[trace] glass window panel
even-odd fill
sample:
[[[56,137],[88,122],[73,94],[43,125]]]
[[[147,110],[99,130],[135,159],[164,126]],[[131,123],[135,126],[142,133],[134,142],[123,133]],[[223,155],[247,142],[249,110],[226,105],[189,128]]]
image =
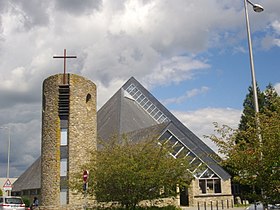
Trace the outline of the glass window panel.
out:
[[[212,178],[213,174],[214,175],[213,171],[208,168],[202,175],[201,178]]]
[[[159,123],[160,123],[164,122],[167,118],[165,115],[163,115],[158,119]]]
[[[160,110],[154,117],[157,121],[158,119],[162,114],[162,112]]]
[[[151,116],[153,116],[160,110],[157,108],[155,109],[151,112]]]
[[[135,87],[130,93],[131,95],[132,96],[139,90]]]
[[[62,205],[66,205],[67,203],[67,189],[61,189],[60,194],[60,204]]]
[[[67,176],[67,159],[61,159],[60,162],[60,176]]]
[[[179,142],[175,145],[174,145],[172,153],[174,155],[176,155],[181,148],[183,148],[183,145]]]
[[[148,108],[147,112],[150,113],[155,109],[155,105],[153,105],[149,108]]]
[[[179,140],[175,137],[173,135],[168,141],[168,145],[172,147],[173,145],[174,147],[174,144]]]
[[[149,100],[144,106],[143,108],[146,109],[148,109],[152,104]]]
[[[201,164],[199,167],[198,166],[194,172],[194,174],[196,177],[200,177],[200,176],[207,168],[208,167],[204,164]]]
[[[177,154],[177,158],[185,158],[189,151],[185,146],[184,149],[179,152],[181,153]]]
[[[131,84],[127,89],[127,93],[128,91],[129,93],[134,89],[135,85]]]
[[[137,102],[140,103],[145,97],[142,93],[139,98],[138,96]]]
[[[219,177],[215,174],[211,177],[213,178],[217,178]]]
[[[214,179],[214,187],[215,193],[221,193],[221,180],[219,179]]]
[[[189,153],[188,154],[187,158],[189,162],[194,161],[194,157],[195,158],[197,157],[191,152]]]
[[[67,138],[67,132],[68,134],[67,129],[63,128],[61,130],[61,142],[60,140],[62,146],[63,145],[67,145],[67,141],[68,143]]]
[[[196,176],[196,172],[195,172],[198,168],[201,164],[202,166],[202,162],[198,159],[200,158],[194,158],[190,164],[189,166],[191,171],[193,171],[195,174]]]
[[[166,131],[159,139],[160,141],[164,141],[168,140],[171,136],[171,133],[168,131]]]
[[[200,193],[202,194],[206,194],[206,180],[199,180],[199,185]]]
[[[141,107],[142,106],[148,102],[148,99],[146,98],[144,98],[144,100],[140,102]]]
[[[207,193],[212,194],[210,193],[214,193],[214,183],[213,179],[207,179]]]
[[[141,93],[139,90],[138,92],[136,92],[133,96],[134,100],[135,98],[136,100]]]
[[[197,166],[202,162],[198,159],[200,158],[195,158],[191,161],[191,165],[196,166]]]

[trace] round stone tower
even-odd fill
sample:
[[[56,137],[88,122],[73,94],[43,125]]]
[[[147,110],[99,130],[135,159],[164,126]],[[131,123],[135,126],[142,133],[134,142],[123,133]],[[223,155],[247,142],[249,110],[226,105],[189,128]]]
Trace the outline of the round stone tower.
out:
[[[45,206],[56,206],[70,204],[76,204],[83,201],[81,194],[72,192],[69,188],[69,182],[74,179],[75,174],[81,174],[81,187],[83,183],[82,178],[83,170],[82,165],[88,162],[90,157],[88,152],[96,150],[97,127],[96,120],[96,85],[88,79],[74,74],[56,74],[45,79],[43,83],[42,123],[41,178],[41,200],[40,205]]]

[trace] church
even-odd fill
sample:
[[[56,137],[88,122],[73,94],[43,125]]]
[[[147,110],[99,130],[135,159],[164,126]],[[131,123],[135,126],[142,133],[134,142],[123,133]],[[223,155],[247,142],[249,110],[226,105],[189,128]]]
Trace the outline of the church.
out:
[[[210,148],[181,122],[143,86],[132,76],[99,110],[96,115],[96,123],[94,114],[96,100],[95,85],[90,81],[77,75],[67,73],[66,77],[68,82],[67,87],[70,90],[65,94],[69,96],[69,106],[64,107],[65,102],[60,101],[61,93],[65,92],[65,85],[51,83],[56,87],[54,92],[50,93],[49,99],[45,98],[46,94],[43,89],[43,98],[42,115],[45,116],[46,109],[45,104],[50,98],[56,95],[57,101],[54,106],[58,109],[55,113],[59,116],[58,128],[61,132],[59,136],[64,136],[67,140],[62,145],[58,145],[52,154],[45,153],[44,145],[44,141],[51,142],[53,137],[48,136],[44,131],[44,125],[52,125],[55,121],[51,123],[43,122],[53,118],[42,117],[42,156],[31,165],[18,179],[14,184],[12,194],[17,195],[31,197],[35,195],[43,199],[44,192],[43,188],[50,184],[46,182],[42,177],[54,176],[51,178],[61,184],[56,185],[57,190],[55,195],[59,198],[59,205],[70,204],[72,194],[67,188],[63,181],[71,176],[71,167],[75,168],[72,162],[78,163],[74,159],[79,157],[73,158],[73,146],[78,147],[77,141],[79,142],[85,135],[94,137],[86,140],[93,149],[96,149],[96,136],[106,139],[116,134],[132,133],[139,138],[152,131],[155,135],[159,136],[158,141],[168,140],[173,146],[174,150],[171,155],[175,158],[181,158],[188,157],[192,166],[190,170],[194,178],[188,189],[180,189],[180,195],[177,199],[177,205],[184,206],[211,205],[228,207],[233,205],[233,196],[231,190],[231,177],[218,163],[215,158],[217,156],[214,151]],[[87,122],[93,124],[97,123],[97,126],[93,125],[85,126],[84,116],[90,116],[92,120]],[[53,156],[57,155],[61,156],[46,164],[42,163],[49,160],[49,155]],[[54,169],[49,168],[42,170],[47,165],[49,165],[54,162]],[[57,175],[53,175],[52,170],[58,170]],[[61,80],[62,74],[52,76],[57,77]],[[62,169],[64,170],[64,175],[59,177]],[[48,126],[45,131],[50,131]],[[80,100],[80,94],[84,100]],[[63,131],[69,132],[66,135]],[[78,121],[83,119],[83,123]],[[60,142],[64,139],[60,137]],[[49,146],[54,144],[53,141]],[[79,80],[78,84],[75,80]],[[72,141],[76,141],[73,145]],[[65,167],[61,167],[64,163]],[[65,108],[67,113],[64,112]]]

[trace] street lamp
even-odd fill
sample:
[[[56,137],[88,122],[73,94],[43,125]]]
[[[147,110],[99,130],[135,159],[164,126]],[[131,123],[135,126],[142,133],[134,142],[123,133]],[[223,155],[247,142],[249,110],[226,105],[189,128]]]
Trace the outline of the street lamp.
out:
[[[251,73],[252,81],[253,95],[255,112],[256,118],[257,134],[259,141],[261,147],[262,145],[262,138],[260,133],[259,120],[258,114],[259,112],[258,98],[257,94],[256,81],[255,75],[254,64],[252,48],[252,44],[250,30],[249,18],[248,14],[248,10],[247,5],[250,4],[255,12],[260,12],[264,11],[264,9],[261,5],[252,3],[250,0],[244,0],[245,16],[246,20],[247,34],[248,38],[248,42],[250,61]],[[260,156],[261,160],[263,155],[261,150]],[[253,187],[254,189],[254,194],[255,192],[255,183]],[[261,193],[263,196],[263,192],[261,188]],[[255,204],[255,210],[256,210],[256,202]]]
[[[10,131],[10,127],[9,126],[7,127],[0,127],[0,129],[8,129],[8,153],[7,168],[7,179],[11,178],[9,177],[10,163],[10,148],[11,140],[10,136],[11,138]]]
[[[253,93],[254,105],[256,116],[259,112],[258,99],[257,93],[256,82],[255,74],[253,57],[252,46],[251,36],[250,32],[250,28],[248,12],[247,4],[249,3],[253,8],[254,11],[257,12],[262,12],[264,9],[261,5],[252,3],[252,2],[248,0],[244,0],[244,4],[246,21],[247,30],[248,42],[249,51],[250,61],[251,72],[252,82]]]

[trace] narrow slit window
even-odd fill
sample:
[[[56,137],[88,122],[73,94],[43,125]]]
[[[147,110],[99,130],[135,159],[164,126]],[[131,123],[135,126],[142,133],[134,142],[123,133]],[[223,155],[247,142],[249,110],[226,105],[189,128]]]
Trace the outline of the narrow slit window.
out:
[[[60,143],[61,141],[61,146],[66,146],[68,143],[67,139],[68,133],[67,129],[66,128],[62,128],[61,131],[61,139]]]
[[[61,177],[66,176],[67,176],[67,159],[65,158],[66,159],[61,159],[60,162],[60,176],[63,176]]]

